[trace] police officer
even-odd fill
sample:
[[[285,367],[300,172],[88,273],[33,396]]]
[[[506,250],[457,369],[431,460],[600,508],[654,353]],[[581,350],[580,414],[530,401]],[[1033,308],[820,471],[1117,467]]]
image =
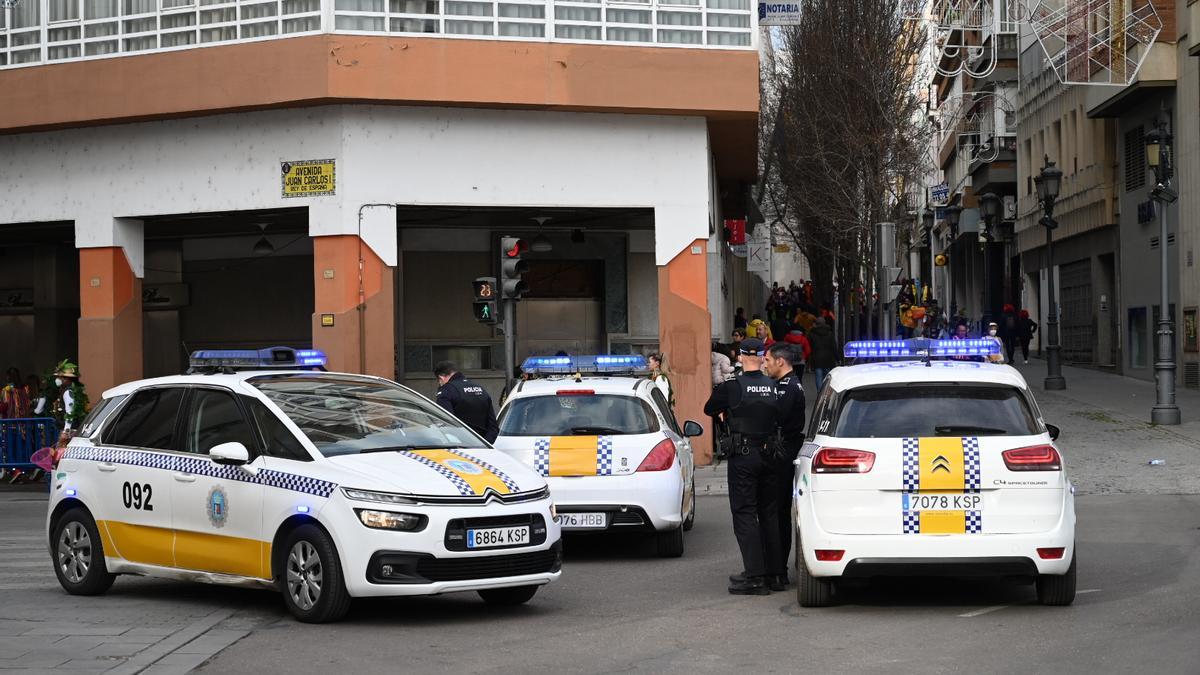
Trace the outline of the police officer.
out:
[[[490,443],[495,441],[498,435],[498,425],[491,397],[482,386],[472,382],[459,373],[454,363],[444,360],[435,366],[434,373],[439,383],[436,400],[439,405],[457,417]]]
[[[772,590],[783,590],[777,579],[785,572],[781,565],[778,516],[777,460],[771,457],[777,449],[776,438],[780,420],[776,383],[761,371],[763,344],[758,338],[746,338],[738,345],[738,359],[743,368],[743,374],[716,387],[704,408],[704,413],[710,416],[726,412],[734,441],[728,461],[730,501],[734,528],[744,565],[744,572],[730,577],[729,593],[742,595],[767,595]]]
[[[793,533],[792,514],[792,495],[795,472],[794,462],[804,442],[805,430],[806,401],[800,378],[793,370],[797,356],[798,345],[776,343],[769,348],[764,360],[764,368],[770,377],[776,380],[781,413],[781,437],[782,454],[778,459],[777,467],[778,473],[778,519],[782,568],[785,572],[778,582],[784,586],[787,582],[786,570],[788,564]]]

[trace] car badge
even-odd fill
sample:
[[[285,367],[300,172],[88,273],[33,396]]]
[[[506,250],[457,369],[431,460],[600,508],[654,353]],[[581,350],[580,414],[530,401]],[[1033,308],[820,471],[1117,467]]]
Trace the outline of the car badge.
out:
[[[214,527],[219,528],[223,527],[227,520],[228,508],[228,502],[226,492],[220,487],[213,487],[208,494],[206,509],[208,519]]]
[[[442,462],[447,467],[457,472],[470,475],[479,475],[483,473],[483,469],[478,465],[469,461],[458,459],[449,459]]]
[[[946,457],[939,455],[932,461],[933,467],[930,473],[935,473],[940,470],[948,473],[952,473],[949,461]]]

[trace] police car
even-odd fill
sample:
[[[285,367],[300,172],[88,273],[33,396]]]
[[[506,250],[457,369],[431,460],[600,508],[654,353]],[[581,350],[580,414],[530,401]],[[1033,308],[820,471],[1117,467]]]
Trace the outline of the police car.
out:
[[[190,374],[131,382],[105,392],[55,468],[46,525],[55,573],[68,594],[91,595],[105,592],[120,573],[279,589],[293,616],[305,622],[332,621],[345,615],[352,597],[420,595],[476,590],[490,604],[520,604],[561,575],[560,531],[545,480],[512,458],[494,450],[458,420],[412,390],[378,377],[321,372],[325,357],[315,350],[276,348],[259,351],[226,350],[194,353]]]
[[[815,405],[806,442],[797,460],[794,487],[798,550],[798,602],[803,606],[830,605],[840,579],[893,575],[1021,577],[1035,582],[1040,603],[1065,606],[1075,599],[1076,570],[1074,491],[1056,440],[1060,430],[1045,422],[1025,379],[1011,366],[956,359],[983,359],[999,350],[994,340],[848,342],[845,357],[867,362],[833,370]]]
[[[531,467],[548,481],[564,533],[643,532],[654,535],[659,556],[680,557],[684,549],[683,532],[692,528],[695,516],[694,466],[690,438],[703,433],[699,423],[689,421],[680,426],[664,394],[645,374],[648,366],[642,356],[531,357],[523,364],[523,371],[534,378],[517,384],[500,413],[500,435],[493,445]]]

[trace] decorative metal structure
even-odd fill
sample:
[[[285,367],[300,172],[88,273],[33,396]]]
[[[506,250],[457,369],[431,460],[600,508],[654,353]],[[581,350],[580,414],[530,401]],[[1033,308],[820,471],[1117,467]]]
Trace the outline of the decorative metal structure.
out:
[[[961,152],[972,161],[989,163],[997,159],[1002,148],[1001,135],[997,133],[997,115],[1007,116],[1015,112],[1015,106],[1011,100],[994,90],[977,90],[949,96],[940,107],[943,129],[952,130],[957,136],[957,143]]]

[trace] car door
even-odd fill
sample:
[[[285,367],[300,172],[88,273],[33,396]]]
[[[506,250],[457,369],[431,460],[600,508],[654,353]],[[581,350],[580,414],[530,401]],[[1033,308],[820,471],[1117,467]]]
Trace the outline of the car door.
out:
[[[238,399],[228,388],[193,387],[186,403],[181,426],[181,459],[172,474],[172,495],[176,566],[186,569],[257,578],[269,577],[269,544],[262,541],[263,485],[256,479],[264,461],[259,456],[256,436]],[[209,450],[228,442],[242,443],[250,453],[250,463],[240,466],[221,464],[209,457]]]
[[[175,450],[179,412],[187,390],[181,387],[151,387],[134,392],[111,423],[106,425],[94,447],[86,450],[94,461],[100,495],[83,497],[93,512],[107,551],[112,555],[137,563],[166,567],[174,567],[170,468],[178,456]]]

